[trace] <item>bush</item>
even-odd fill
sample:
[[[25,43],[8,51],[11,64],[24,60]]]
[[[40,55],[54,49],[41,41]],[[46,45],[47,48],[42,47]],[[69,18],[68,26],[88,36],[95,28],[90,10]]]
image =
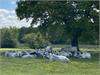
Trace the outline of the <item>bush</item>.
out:
[[[2,36],[1,37],[1,47],[4,48],[12,48],[16,47],[17,42],[15,38],[13,37],[12,32],[11,33],[9,29],[3,29],[1,32]]]
[[[35,33],[30,33],[25,35],[22,40],[29,44],[30,48],[41,48],[45,47],[48,43],[48,41],[47,37],[45,37],[39,32]]]

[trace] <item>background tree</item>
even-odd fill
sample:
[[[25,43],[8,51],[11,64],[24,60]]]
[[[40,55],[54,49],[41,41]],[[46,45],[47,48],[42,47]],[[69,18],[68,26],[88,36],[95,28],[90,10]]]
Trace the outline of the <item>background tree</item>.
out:
[[[24,41],[22,39],[27,32],[27,28],[25,27],[21,27],[19,30],[19,35],[18,39],[20,43],[24,43]]]
[[[18,34],[19,32],[18,40],[20,43],[24,43],[24,41],[22,39],[25,35],[33,32],[33,33],[38,32],[38,28],[28,27],[22,27],[20,28]]]
[[[16,30],[12,28],[8,29],[9,28],[5,28],[1,29],[1,35],[2,33],[1,40],[1,47],[4,48],[13,48],[17,46],[17,34]],[[13,30],[12,31],[12,29],[13,29]]]
[[[26,43],[28,43],[31,49],[32,48],[41,48],[46,47],[47,44],[48,46],[48,42],[49,43],[47,38],[46,37],[42,37],[44,36],[39,32],[35,33],[30,33],[25,35],[22,40]]]
[[[50,34],[49,37],[53,36],[54,35],[49,33],[52,32],[48,30],[56,30],[51,33],[57,32],[56,31],[57,27],[63,27],[62,32],[66,33],[66,37],[67,35],[70,39],[71,37],[71,44],[72,48],[73,46],[77,47],[77,50],[79,50],[78,41],[80,37],[80,36],[84,36],[84,33],[86,33],[85,35],[88,37],[93,36],[91,37],[95,36],[97,36],[93,38],[98,39],[98,34],[99,30],[98,32],[99,25],[98,20],[99,22],[99,16],[97,12],[96,12],[99,7],[99,1],[69,1],[71,0],[65,1],[26,1],[28,0],[22,1],[21,0],[17,2],[17,4],[16,13],[20,20],[24,19],[25,17],[27,21],[30,17],[33,18],[31,25],[37,24],[38,22],[40,23],[39,28],[41,32],[45,35]],[[91,33],[94,32],[96,34],[92,35]],[[83,38],[87,39],[86,37]],[[61,33],[60,31],[59,35]],[[87,32],[92,32],[90,33]]]

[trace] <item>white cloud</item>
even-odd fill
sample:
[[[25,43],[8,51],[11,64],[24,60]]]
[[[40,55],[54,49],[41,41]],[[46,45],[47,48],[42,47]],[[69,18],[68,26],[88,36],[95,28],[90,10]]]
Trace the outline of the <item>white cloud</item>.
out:
[[[24,19],[20,21],[20,19],[19,21],[16,15],[14,10],[12,10],[0,9],[0,28],[5,27],[15,26],[18,27],[26,26],[26,27],[30,26],[31,20],[28,22],[27,23],[25,19]]]
[[[0,13],[3,14],[9,14],[9,11],[4,9],[0,9]]]

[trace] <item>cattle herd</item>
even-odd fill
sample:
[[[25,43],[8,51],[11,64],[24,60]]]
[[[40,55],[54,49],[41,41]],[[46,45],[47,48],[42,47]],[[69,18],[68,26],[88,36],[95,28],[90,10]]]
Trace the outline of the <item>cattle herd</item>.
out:
[[[56,51],[51,48],[53,47],[47,46],[46,48],[42,49],[38,49],[23,51],[10,51],[2,52],[1,54],[2,56],[11,57],[27,58],[42,58],[47,59],[51,61],[57,61],[66,62],[70,62],[70,57],[72,57],[84,59],[86,58],[89,59],[91,58],[91,54],[88,52],[77,51],[76,47],[65,48],[59,49],[61,50],[56,50]]]

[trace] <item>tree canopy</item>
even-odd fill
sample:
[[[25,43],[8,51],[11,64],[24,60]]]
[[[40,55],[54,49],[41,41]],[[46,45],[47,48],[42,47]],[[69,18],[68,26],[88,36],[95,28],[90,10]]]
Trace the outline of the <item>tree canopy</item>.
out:
[[[99,16],[100,10],[98,14],[97,10],[99,10],[99,1],[69,1],[71,0],[63,1],[33,1],[21,0],[17,2],[17,4],[16,13],[20,20],[24,19],[24,18],[28,21],[31,17],[32,19],[31,26],[33,26],[35,24],[39,23],[40,25],[38,27],[40,31],[44,33],[44,35],[48,34],[49,35],[53,35],[55,31],[58,35],[61,34],[63,35],[59,35],[61,36],[66,34],[66,36],[68,36],[72,38],[72,42],[74,42],[73,45],[75,42],[75,40],[77,44],[78,40],[78,37],[82,36],[82,38],[86,38],[86,40],[88,36],[88,40],[91,39],[95,38],[96,39],[98,38],[99,30]],[[57,33],[58,32],[60,33]]]

